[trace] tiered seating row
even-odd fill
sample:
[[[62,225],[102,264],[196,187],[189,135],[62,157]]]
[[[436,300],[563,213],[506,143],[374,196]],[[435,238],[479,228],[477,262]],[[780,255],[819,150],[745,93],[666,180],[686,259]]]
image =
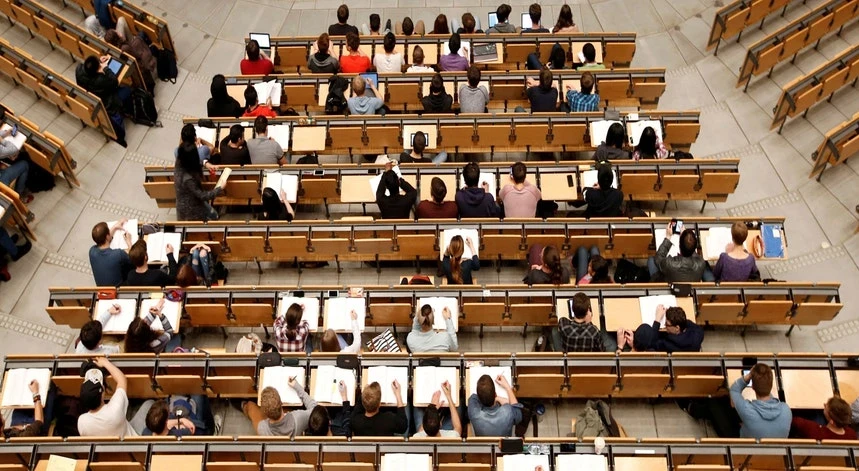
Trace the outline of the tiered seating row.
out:
[[[125,18],[132,33],[137,34],[143,32],[150,40],[154,44],[160,48],[176,52],[167,22],[144,9],[127,1],[121,2],[111,2],[108,8],[115,22],[121,17]],[[64,0],[64,4],[70,1],[79,7],[84,15],[95,14],[95,9],[92,0]]]
[[[651,110],[657,108],[659,99],[665,89],[665,68],[659,69],[611,69],[591,71],[596,78],[595,93],[599,94],[603,107],[632,107]],[[275,79],[284,87],[281,108],[291,107],[297,110],[323,112],[329,87],[328,80],[330,76],[321,74],[268,76],[226,76],[228,93],[243,104],[244,100],[243,94],[247,85]],[[423,111],[421,98],[429,95],[430,82],[434,74],[421,73],[411,74],[380,74],[378,88],[386,104],[393,110]],[[513,111],[516,106],[530,107],[529,102],[525,94],[524,79],[534,73],[490,71],[481,75],[482,83],[490,93],[489,109],[502,108],[506,111]],[[566,85],[579,91],[581,72],[570,70],[553,71],[559,93],[559,102],[565,101]],[[443,72],[446,92],[454,98],[454,111],[459,107],[459,89],[468,84],[466,72]],[[344,74],[350,82],[353,75]]]
[[[12,227],[24,234],[27,239],[32,241],[36,240],[35,235],[30,228],[28,222],[32,218],[32,214],[20,199],[19,195],[10,187],[0,182],[0,227]]]
[[[79,86],[73,81],[68,79],[44,65],[32,59],[27,53],[12,46],[0,37],[0,71],[16,83],[24,86],[32,91],[36,96],[56,105],[59,110],[70,113],[79,119],[84,126],[88,125],[97,129],[110,138],[115,139],[116,135],[109,117],[100,99]]]
[[[845,24],[859,17],[859,0],[828,0],[824,4],[754,44],[749,49],[740,70],[737,87],[745,85],[745,90],[753,77],[766,72],[770,74],[776,65],[789,58],[795,58],[796,54],[806,47],[817,43],[826,35],[833,32],[840,32]]]
[[[594,32],[562,34],[541,33],[477,35],[462,35],[462,40],[469,43],[469,63],[474,63],[474,44],[495,44],[498,56],[496,61],[475,63],[483,68],[507,70],[511,67],[525,69],[527,57],[530,53],[537,53],[543,62],[547,62],[552,48],[557,43],[567,52],[568,63],[573,62],[579,63],[578,53],[586,43],[592,43],[596,49],[598,62],[600,58],[607,67],[630,67],[636,47],[636,32],[613,33]],[[296,72],[306,68],[311,46],[319,37],[270,37],[271,53],[276,71],[284,73]],[[402,53],[406,63],[411,63],[413,46],[420,45],[424,52],[424,65],[435,65],[445,50],[445,46],[449,41],[450,35],[432,35],[420,36],[398,37],[395,51]],[[368,57],[373,57],[375,51],[383,51],[383,36],[362,36],[360,48]],[[346,53],[345,37],[332,37],[329,52],[336,57]]]
[[[780,133],[788,117],[793,117],[801,113],[805,115],[812,106],[821,100],[826,99],[831,102],[833,94],[841,88],[850,84],[855,85],[859,77],[859,43],[844,50],[841,54],[802,77],[798,78],[784,87],[781,97],[773,110],[774,116],[771,128],[779,127]]]
[[[27,140],[23,146],[33,162],[55,175],[62,174],[71,188],[71,185],[80,186],[74,171],[76,164],[68,152],[62,140],[48,132],[42,133],[37,125],[23,117],[14,115],[14,111],[0,104],[6,112],[1,122],[10,125],[18,125],[18,132],[27,136]]]
[[[620,189],[630,201],[702,200],[705,206],[707,202],[723,202],[735,191],[740,176],[738,172],[739,160],[733,159],[714,160],[625,161],[614,162],[613,167],[618,173]],[[233,168],[226,187],[226,194],[215,199],[214,205],[260,205],[265,173],[274,171],[299,176],[298,200],[304,204],[325,204],[327,210],[329,204],[350,203],[373,203],[376,199],[368,181],[385,168],[380,165],[325,164],[321,165],[290,165],[286,167],[254,165]],[[572,161],[553,163],[542,163],[530,169],[529,181],[541,188],[543,200],[572,201],[581,199],[585,172],[593,167]],[[434,177],[442,178],[448,189],[446,200],[453,201],[456,195],[453,189],[462,187],[461,164],[445,163],[438,166],[427,164],[402,165],[400,172],[419,192],[421,200],[430,199],[430,182]],[[174,167],[145,167],[144,190],[161,207],[175,207]],[[499,190],[509,181],[509,163],[481,163],[481,172],[492,174]],[[204,188],[213,187],[223,169],[219,169],[214,177],[205,177]]]
[[[707,44],[707,50],[714,48],[717,55],[721,40],[726,40],[738,35],[738,41],[746,28],[760,21],[762,26],[766,17],[781,8],[783,17],[790,3],[799,3],[799,0],[735,0],[719,9],[716,13]]]
[[[817,176],[818,182],[827,165],[837,165],[842,163],[859,152],[859,112],[850,119],[828,132],[816,151],[811,156],[816,159],[809,177]]]

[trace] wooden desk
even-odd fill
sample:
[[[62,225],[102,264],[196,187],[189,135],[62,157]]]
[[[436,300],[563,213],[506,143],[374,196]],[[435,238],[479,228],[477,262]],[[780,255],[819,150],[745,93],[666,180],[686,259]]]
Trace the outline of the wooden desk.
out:
[[[736,369],[727,369],[727,381],[729,390],[733,384],[742,374],[742,370]],[[749,387],[743,389],[742,396],[749,401],[757,399],[755,393],[753,389]],[[774,379],[771,394],[772,396],[778,398],[778,387],[776,382]]]
[[[606,322],[606,331],[611,332],[616,331],[620,328],[634,330],[641,325],[641,311],[638,298],[605,298],[603,304]],[[693,298],[689,297],[676,298],[678,306],[682,308],[686,314],[687,319],[694,322],[696,320],[694,303]],[[592,310],[595,307],[592,299]]]
[[[197,470],[202,469],[203,459],[203,455],[185,454],[154,454],[151,459],[149,471],[165,471],[188,470]]]
[[[829,370],[801,370],[781,369],[782,385],[785,397],[785,401],[791,408],[806,409],[822,409],[824,402],[833,396],[831,376]]]
[[[340,198],[342,203],[375,203],[375,197],[369,182],[377,175],[343,175],[341,178],[341,193]]]
[[[667,457],[658,456],[640,457],[638,456],[622,456],[614,458],[614,471],[667,471],[668,467]]]
[[[859,397],[859,370],[836,370],[836,376],[841,398],[851,404]]]
[[[579,199],[579,191],[577,178],[574,172],[569,172],[565,173],[541,173],[540,178],[540,188],[542,196],[544,200],[564,201],[574,201]],[[573,187],[569,186],[568,177],[572,177]]]
[[[292,153],[323,151],[326,147],[326,130],[325,126],[294,126],[292,132]]]
[[[81,460],[76,460],[75,471],[87,471],[88,464],[88,460],[85,459]],[[46,471],[48,466],[49,459],[40,459],[36,466],[35,471]]]

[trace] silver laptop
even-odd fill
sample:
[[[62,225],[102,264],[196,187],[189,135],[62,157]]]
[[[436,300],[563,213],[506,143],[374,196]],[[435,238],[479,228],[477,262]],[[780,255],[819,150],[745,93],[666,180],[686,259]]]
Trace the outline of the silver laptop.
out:
[[[270,42],[270,35],[267,33],[249,33],[249,39],[257,41],[258,45],[259,45],[260,49],[268,49],[271,47]]]

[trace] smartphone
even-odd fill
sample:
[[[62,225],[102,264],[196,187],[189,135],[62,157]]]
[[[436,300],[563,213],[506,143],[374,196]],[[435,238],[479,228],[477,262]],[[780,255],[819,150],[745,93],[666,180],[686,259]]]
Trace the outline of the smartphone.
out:
[[[332,298],[334,297],[338,297],[339,295],[339,291],[335,290],[329,290],[328,293],[328,297]]]
[[[292,293],[294,297],[298,297],[300,298],[305,296],[305,294],[303,290],[296,290],[298,291],[293,291]]]
[[[324,176],[325,172],[323,169],[317,169],[313,171],[313,175],[316,176]]]
[[[742,372],[744,378],[750,371],[750,369],[743,369]],[[752,381],[750,380],[747,386],[747,387],[751,388],[752,386]]]
[[[17,135],[18,131],[18,126],[17,124],[13,124],[11,130],[11,136],[14,137]]]
[[[570,173],[569,175],[568,173],[567,178],[568,187],[572,187],[571,188],[575,186],[574,182],[573,177]]]
[[[683,231],[683,225],[684,225],[682,220],[676,220],[675,222],[674,220],[672,232],[675,234],[681,234]]]

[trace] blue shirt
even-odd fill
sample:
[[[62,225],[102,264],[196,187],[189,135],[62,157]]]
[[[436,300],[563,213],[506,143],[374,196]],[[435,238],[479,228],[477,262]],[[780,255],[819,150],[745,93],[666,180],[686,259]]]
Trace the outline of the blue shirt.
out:
[[[89,256],[94,279],[97,286],[119,286],[124,280],[125,275],[131,267],[131,263],[127,253],[119,249],[101,249],[95,245],[89,250]]]
[[[571,112],[585,112],[598,111],[600,100],[599,95],[595,93],[585,94],[570,89],[567,93],[567,101],[570,107]]]
[[[476,436],[497,436],[506,437],[511,436],[513,427],[522,420],[521,404],[516,404],[512,405],[508,404],[501,405],[496,403],[491,407],[486,407],[481,404],[476,394],[472,394],[469,398],[468,403],[468,417]]]
[[[371,115],[375,113],[385,105],[382,99],[371,96],[362,96],[358,97],[348,98],[347,103],[350,113],[354,115]]]

